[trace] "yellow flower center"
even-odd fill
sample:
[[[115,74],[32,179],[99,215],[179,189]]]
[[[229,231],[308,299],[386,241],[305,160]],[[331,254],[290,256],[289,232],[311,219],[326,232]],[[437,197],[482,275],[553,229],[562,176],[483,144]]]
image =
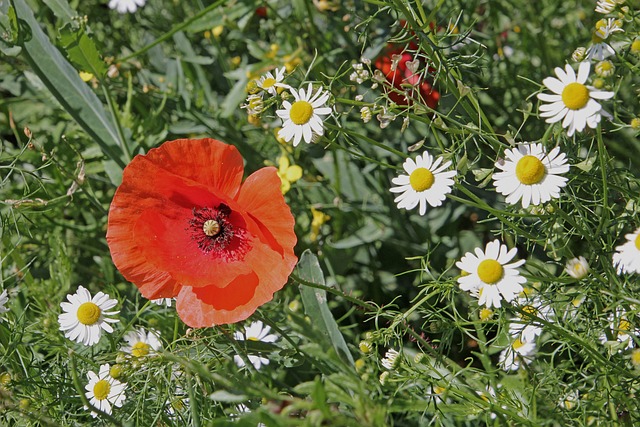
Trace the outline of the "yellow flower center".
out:
[[[518,350],[520,348],[525,344],[518,338],[513,342],[512,347],[514,350]]]
[[[627,319],[621,318],[618,327],[619,332],[620,331],[622,331],[617,334],[624,333],[624,331],[628,331],[631,329],[631,325],[629,321]]]
[[[640,366],[640,349],[634,349],[631,355],[631,361],[633,365],[637,367]]]
[[[421,167],[416,169],[411,173],[410,178],[410,184],[413,189],[418,192],[421,192],[431,188],[435,180],[433,173],[429,170]]]
[[[267,89],[271,88],[276,83],[276,79],[272,78],[266,78],[262,83],[262,88],[266,90]]]
[[[479,277],[484,283],[489,284],[494,284],[500,280],[503,276],[504,272],[504,268],[498,261],[491,259],[486,259],[481,262],[478,267],[477,272]]]
[[[598,44],[603,42],[605,40],[599,36],[597,31],[594,31],[592,34],[592,43],[594,44]]]
[[[635,240],[635,245],[636,249],[640,250],[640,233],[639,233]]]
[[[258,341],[260,340],[256,337],[250,336],[251,337],[247,337],[247,340],[252,341]]]
[[[531,316],[537,315],[537,309],[534,307],[530,305],[527,305],[522,307],[522,310],[526,315]]]
[[[589,100],[589,89],[583,84],[575,82],[566,85],[562,92],[562,100],[566,107],[572,110],[578,110],[586,106]]]
[[[290,118],[293,123],[297,125],[303,125],[309,122],[313,114],[313,106],[309,102],[300,100],[295,102],[291,107],[290,112]]]
[[[91,302],[86,302],[79,306],[77,313],[77,317],[79,322],[85,325],[92,325],[96,323],[99,319],[101,314],[101,310],[95,303]]]
[[[486,321],[490,319],[493,315],[493,310],[486,308],[482,308],[479,315],[481,321]]]
[[[219,224],[216,220],[211,219],[206,221],[205,221],[203,225],[203,231],[205,235],[209,237],[213,237],[219,234],[221,229],[220,225]]]
[[[526,155],[519,160],[516,166],[516,176],[520,182],[526,185],[531,185],[539,183],[544,177],[546,173],[546,170],[540,159],[532,155]]]
[[[103,400],[107,398],[110,391],[111,386],[107,380],[101,379],[94,385],[93,390],[94,395],[97,400]]]
[[[132,350],[131,352],[134,357],[143,357],[149,354],[150,350],[150,345],[146,343],[142,342],[138,342],[132,346]]]
[[[640,39],[637,39],[633,41],[631,45],[631,52],[636,53],[636,54],[640,52]]]

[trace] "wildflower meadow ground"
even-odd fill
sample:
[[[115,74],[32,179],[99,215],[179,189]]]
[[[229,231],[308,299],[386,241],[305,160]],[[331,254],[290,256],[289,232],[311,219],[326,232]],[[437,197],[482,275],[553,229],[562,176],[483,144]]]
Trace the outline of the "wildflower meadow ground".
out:
[[[0,0],[0,426],[495,426],[640,426],[640,0],[217,0]]]

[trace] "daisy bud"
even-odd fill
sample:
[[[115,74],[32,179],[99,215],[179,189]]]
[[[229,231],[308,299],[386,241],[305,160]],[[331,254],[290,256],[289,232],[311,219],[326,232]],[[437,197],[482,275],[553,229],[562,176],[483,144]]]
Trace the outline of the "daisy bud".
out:
[[[370,108],[365,106],[365,107],[360,108],[361,118],[364,123],[368,123],[371,119],[372,118],[372,114]]]
[[[359,348],[362,353],[367,354],[371,352],[372,350],[372,346],[371,342],[367,341],[361,341],[359,344]]]
[[[615,68],[614,64],[610,61],[609,60],[605,60],[597,63],[595,67],[595,73],[600,77],[608,77],[614,74]]]
[[[635,39],[631,44],[630,49],[631,53],[635,55],[639,55],[640,53],[640,39]]]
[[[386,382],[390,374],[389,371],[386,371],[382,373],[379,378],[379,381],[381,385],[385,385]]]
[[[576,48],[571,57],[573,61],[578,62],[580,62],[584,60],[586,55],[586,48],[584,47],[580,47]]]
[[[572,259],[567,262],[565,270],[570,276],[576,279],[580,280],[586,277],[589,271],[589,265],[586,259],[582,256]]]
[[[640,349],[634,349],[631,353],[631,361],[632,365],[636,368],[640,368]]]
[[[630,126],[635,130],[639,130],[640,128],[640,117],[634,117],[630,122]]]

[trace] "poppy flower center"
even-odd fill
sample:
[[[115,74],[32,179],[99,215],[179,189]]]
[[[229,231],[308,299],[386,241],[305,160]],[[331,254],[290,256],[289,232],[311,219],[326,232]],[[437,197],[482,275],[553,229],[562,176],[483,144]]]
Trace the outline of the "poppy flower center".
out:
[[[572,110],[578,110],[586,106],[589,100],[589,89],[583,84],[574,82],[566,85],[562,92],[561,96],[562,100],[566,107]]]
[[[191,234],[191,238],[197,245],[200,250],[205,254],[211,254],[215,257],[230,262],[243,259],[250,246],[247,231],[235,221],[232,220],[233,210],[223,202],[216,207],[193,208],[193,216],[190,220],[188,230]]]
[[[265,89],[265,90],[270,88],[273,87],[276,82],[277,81],[273,78],[265,78],[263,82],[262,83],[262,88]]]
[[[92,325],[96,323],[99,319],[101,314],[101,310],[97,305],[92,302],[86,302],[81,304],[77,311],[77,317],[79,322],[85,325]]]
[[[149,354],[150,350],[150,345],[144,342],[139,341],[141,342],[138,342],[132,346],[132,350],[131,352],[133,356],[138,357],[143,357]]]
[[[486,259],[481,262],[478,266],[477,271],[478,276],[484,283],[489,284],[494,284],[500,280],[503,276],[504,272],[504,268],[498,261],[491,259]]]
[[[291,107],[289,115],[292,122],[297,125],[303,125],[309,122],[313,114],[313,106],[309,102],[300,100],[295,102]]]
[[[431,188],[433,184],[435,179],[433,173],[429,170],[425,168],[421,167],[416,169],[411,173],[410,177],[410,184],[413,189],[417,192],[421,192],[427,190]]]
[[[526,185],[531,185],[539,183],[544,177],[546,173],[546,169],[542,163],[537,157],[530,155],[526,155],[519,160],[516,166],[516,176],[520,182]]]
[[[640,235],[639,233],[635,240],[635,245],[636,249],[640,250]]]
[[[103,400],[107,398],[110,391],[111,386],[107,380],[101,379],[94,385],[93,390],[94,395],[97,400]]]

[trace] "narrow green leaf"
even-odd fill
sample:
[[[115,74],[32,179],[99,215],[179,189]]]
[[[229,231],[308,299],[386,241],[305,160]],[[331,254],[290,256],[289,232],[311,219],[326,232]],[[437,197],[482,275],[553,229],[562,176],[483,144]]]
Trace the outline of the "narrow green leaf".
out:
[[[50,41],[41,29],[31,10],[24,0],[12,0],[18,19],[20,32],[19,37],[19,43],[23,49],[22,54],[47,88],[63,107],[96,142],[108,158],[117,163],[122,170],[128,161],[119,147],[124,146],[124,141],[120,140],[115,125],[107,116],[103,105],[95,94],[80,78],[77,71],[73,67]],[[110,176],[113,183],[117,185],[121,179],[121,173],[117,176]]]
[[[346,363],[354,366],[354,361],[345,341],[333,316],[327,304],[327,293],[323,290],[309,287],[304,285],[300,285],[300,291],[306,314],[310,317],[311,323],[319,330],[323,337],[326,344],[333,347],[340,358]],[[317,257],[308,250],[304,251],[296,268],[296,274],[305,281],[321,285],[325,285],[324,276],[319,264]]]

